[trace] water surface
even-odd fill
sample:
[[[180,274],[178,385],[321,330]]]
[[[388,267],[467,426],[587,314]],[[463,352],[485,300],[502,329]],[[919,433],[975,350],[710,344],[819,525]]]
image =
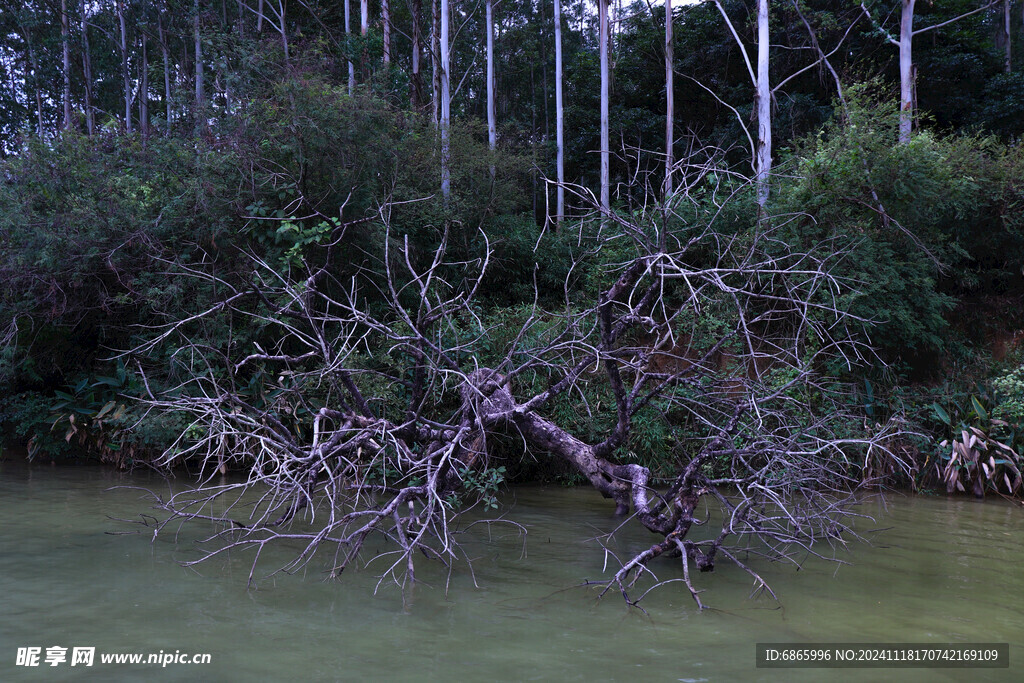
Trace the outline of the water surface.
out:
[[[579,588],[580,582],[608,577],[604,552],[595,538],[618,524],[607,501],[588,489],[524,486],[505,496],[510,516],[528,529],[525,538],[514,527],[475,527],[465,538],[474,572],[422,565],[419,585],[409,597],[387,584],[373,594],[381,564],[325,582],[318,562],[302,573],[261,579],[256,590],[245,589],[250,557],[239,553],[191,571],[178,564],[197,555],[191,542],[198,531],[183,531],[180,539],[109,535],[130,526],[113,518],[130,518],[149,510],[140,492],[111,486],[140,485],[167,490],[168,483],[145,474],[125,474],[98,467],[57,467],[0,462],[0,680],[437,680],[684,681],[883,680],[1021,680],[1024,676],[1024,509],[1002,501],[893,496],[864,506],[883,530],[841,556],[849,565],[810,560],[802,568],[754,563],[782,600],[750,599],[751,578],[729,565],[697,578],[705,601],[715,609],[698,614],[683,584],[668,584],[643,601],[648,614],[627,608],[615,593],[597,601],[595,589]],[[763,641],[1010,642],[1010,670],[767,670],[754,668],[754,643]],[[104,665],[25,668],[14,666],[18,646],[94,646],[99,652],[210,652],[213,662],[206,665]],[[655,537],[637,530],[623,535],[619,551],[642,547]],[[681,575],[676,561],[652,564],[662,580]],[[282,554],[268,557],[261,577],[286,559]]]

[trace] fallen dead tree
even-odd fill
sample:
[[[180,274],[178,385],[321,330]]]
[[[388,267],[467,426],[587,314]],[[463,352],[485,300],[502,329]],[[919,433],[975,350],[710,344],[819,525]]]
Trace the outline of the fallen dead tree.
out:
[[[860,478],[852,459],[867,448],[884,448],[886,434],[864,434],[847,412],[843,386],[819,373],[828,364],[854,365],[868,353],[851,329],[857,326],[838,302],[851,286],[832,277],[830,265],[844,254],[834,245],[803,252],[790,248],[767,221],[745,235],[722,235],[711,225],[689,226],[678,203],[629,218],[594,213],[579,220],[579,240],[592,260],[611,247],[627,257],[609,265],[601,293],[588,303],[566,297],[561,307],[534,305],[520,311],[515,331],[488,322],[475,303],[492,252],[486,245],[476,261],[451,263],[444,228],[438,249],[425,257],[387,228],[381,270],[341,282],[332,272],[333,253],[297,279],[258,261],[248,286],[218,282],[227,294],[218,306],[170,325],[149,346],[177,337],[192,374],[183,384],[146,398],[154,409],[188,413],[193,424],[162,462],[200,461],[208,477],[194,489],[156,500],[165,514],[155,532],[189,520],[219,523],[198,562],[238,548],[256,549],[251,582],[263,547],[284,540],[302,547],[284,570],[297,570],[319,555],[335,577],[374,551],[391,558],[384,577],[411,586],[419,560],[466,561],[451,533],[457,516],[494,493],[483,481],[496,469],[495,439],[517,439],[527,451],[566,461],[624,515],[655,534],[652,545],[620,565],[604,584],[635,605],[638,580],[657,557],[679,558],[683,581],[702,608],[690,571],[711,571],[720,560],[737,564],[770,593],[750,557],[797,562],[846,542],[846,516]],[[646,410],[689,425],[690,439],[672,476],[657,482],[649,469],[624,457],[636,419]],[[261,327],[264,343],[213,351],[200,345],[191,331],[196,322],[219,316]],[[585,441],[551,419],[550,405],[567,397],[584,405],[606,429],[602,439]],[[705,506],[717,508],[720,531],[698,541],[690,533]],[[243,482],[218,484],[213,473],[227,465],[248,473]],[[386,550],[368,551],[367,539],[384,537]],[[610,405],[592,403],[596,390],[610,397]],[[260,392],[246,389],[263,377]]]

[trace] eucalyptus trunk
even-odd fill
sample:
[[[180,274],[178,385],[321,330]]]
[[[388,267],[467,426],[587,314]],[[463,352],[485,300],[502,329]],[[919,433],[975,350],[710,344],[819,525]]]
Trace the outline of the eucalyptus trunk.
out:
[[[672,0],[665,0],[666,21],[665,28],[665,68],[666,90],[666,139],[665,143],[666,155],[664,194],[667,199],[673,189],[672,172],[674,161],[674,76],[673,14]]]
[[[67,0],[61,0],[61,27],[62,49],[63,84],[63,127],[66,131],[71,128],[72,124],[71,95],[70,64],[69,19],[67,12]]]
[[[131,110],[132,98],[132,91],[128,66],[127,39],[126,21],[124,14],[124,4],[122,0],[118,0],[116,8],[120,30],[120,40],[119,44],[121,59],[121,68],[123,80],[125,120],[125,133],[130,134],[133,132]]]
[[[899,139],[900,145],[909,142],[912,130],[914,106],[914,96],[912,46],[914,10],[915,0],[902,0],[899,47],[900,100]]]
[[[411,63],[412,67],[411,90],[411,99],[414,109],[422,108],[423,98],[423,89],[421,69],[422,35],[421,23],[422,19],[422,0],[411,0],[410,9],[412,22],[411,45]]]
[[[166,122],[165,133],[170,136],[172,121],[172,105],[171,92],[170,65],[168,40],[163,28],[162,16],[158,16],[158,37],[161,44],[162,59],[163,65],[164,91],[164,98]]]
[[[609,0],[598,0],[599,12],[599,31],[601,85],[600,96],[600,205],[602,210],[606,213],[610,211],[610,153],[609,130],[609,108],[610,90],[609,67],[609,35],[608,6]]]
[[[140,131],[143,137],[149,136],[149,121],[148,90],[149,86],[148,77],[148,44],[146,35],[143,31],[141,38],[141,53],[139,105]]]
[[[350,0],[344,0],[344,21],[346,38],[349,39],[351,35],[350,4]],[[354,93],[355,79],[355,73],[353,61],[347,60],[348,76],[348,93],[351,97]],[[346,46],[350,51],[351,47],[351,42]]]
[[[487,112],[488,142],[492,156],[496,148],[496,125],[495,98],[494,49],[493,0],[486,0],[486,89],[487,101],[486,106]],[[489,169],[492,183],[496,176],[496,170],[492,161]]]
[[[756,184],[757,202],[763,211],[768,202],[772,161],[771,155],[772,139],[771,94],[769,75],[769,29],[768,0],[758,0],[757,11],[758,39],[757,84],[757,99],[758,133],[756,167]]]
[[[447,205],[450,195],[450,78],[449,31],[449,0],[440,0],[440,80],[441,98],[440,109],[441,165],[441,183],[442,197]]]
[[[195,74],[195,99],[197,119],[205,129],[206,116],[203,78],[203,65],[202,50],[200,30],[200,21],[199,0],[194,0],[193,9],[194,13],[193,22],[194,40]]]
[[[381,0],[381,11],[383,38],[383,60],[384,64],[389,64],[391,60],[391,21],[389,4],[389,0]]]
[[[92,77],[91,58],[88,37],[88,28],[86,2],[82,0],[81,19],[82,45],[83,78],[84,82],[84,104],[87,134],[91,136],[95,131],[95,116],[92,104]]]
[[[563,68],[561,26],[561,0],[554,0],[555,42],[555,93],[556,127],[556,174],[557,178],[556,197],[556,227],[561,225],[565,212],[564,199],[565,195],[564,188],[565,179],[564,168],[564,118],[562,81],[563,83]]]

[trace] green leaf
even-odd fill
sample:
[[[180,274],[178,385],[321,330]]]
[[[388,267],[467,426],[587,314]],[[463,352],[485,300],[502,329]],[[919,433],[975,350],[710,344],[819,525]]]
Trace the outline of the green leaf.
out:
[[[936,417],[944,424],[951,427],[951,417],[945,409],[936,402],[931,405],[931,407]]]
[[[984,407],[975,395],[971,395],[971,403],[974,411],[977,416],[982,420],[988,420],[988,414]]]

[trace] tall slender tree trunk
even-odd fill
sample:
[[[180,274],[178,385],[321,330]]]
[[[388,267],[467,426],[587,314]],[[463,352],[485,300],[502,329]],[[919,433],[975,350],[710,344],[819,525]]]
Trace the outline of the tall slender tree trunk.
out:
[[[162,14],[158,16],[158,35],[161,46],[163,66],[165,115],[166,117],[165,134],[169,136],[171,132],[172,118],[172,108],[169,54],[169,48],[166,35],[163,28],[162,18]]]
[[[672,4],[672,0],[665,0],[665,69],[666,91],[666,137],[665,141],[666,157],[665,179],[663,191],[666,201],[673,190],[672,169],[674,162],[674,59],[673,26],[674,20]]]
[[[149,123],[148,92],[149,88],[148,75],[148,64],[147,35],[143,32],[141,38],[141,53],[139,105],[140,131],[144,139],[149,136]]]
[[[441,73],[439,37],[440,29],[440,0],[432,0],[431,58],[432,66],[432,118],[436,129],[440,124]]]
[[[381,0],[381,11],[383,38],[383,64],[389,64],[391,60],[391,21],[389,4],[389,0]]]
[[[124,14],[124,4],[123,0],[118,0],[116,8],[117,12],[120,30],[120,41],[119,45],[121,56],[121,68],[123,80],[124,94],[125,126],[125,132],[130,135],[133,130],[131,113],[132,95],[132,91],[128,66],[127,37],[126,22]]]
[[[344,0],[344,19],[346,39],[350,41],[347,46],[347,50],[351,50],[351,31],[350,8],[350,0]],[[354,63],[350,60],[347,61],[348,75],[348,95],[352,96],[354,92],[355,82],[355,76]]]
[[[279,14],[278,18],[280,23],[279,26],[283,49],[284,62],[287,65],[290,59],[289,51],[289,47],[287,35],[286,12],[286,6],[284,0],[278,0],[278,10]]]
[[[610,93],[609,70],[609,23],[608,19],[609,5],[609,0],[598,0],[599,10],[599,29],[601,85],[600,100],[600,196],[601,208],[607,213],[610,209],[610,153],[609,130],[609,105]]]
[[[769,25],[768,0],[758,0],[757,11],[758,37],[757,90],[758,134],[756,168],[756,187],[758,204],[762,210],[766,207],[769,195],[770,179],[772,164],[771,152],[772,144],[771,93],[769,77]]]
[[[24,80],[26,87],[31,79],[34,89],[34,96],[36,104],[37,134],[41,140],[44,135],[44,124],[43,120],[41,88],[39,80],[39,68],[29,34],[28,29],[22,27],[26,48],[26,53],[24,61],[25,65],[25,76]],[[32,79],[28,78],[30,70],[32,74]]]
[[[207,118],[205,110],[205,104],[203,66],[202,50],[200,28],[200,13],[199,0],[194,0],[193,8],[194,12],[193,22],[194,40],[195,72],[195,101],[197,121],[205,131],[207,124]]]
[[[87,134],[91,136],[95,131],[95,117],[92,104],[92,81],[91,58],[88,37],[88,28],[86,0],[82,0],[81,5],[82,58],[83,66],[84,94],[84,109]]]
[[[368,31],[368,0],[360,0],[360,34],[363,39],[363,46],[361,60],[361,70],[365,81],[369,76],[369,63],[367,39]]]
[[[1011,25],[1011,4],[1010,0],[1004,0],[1003,7],[1004,20],[1003,23],[1003,34],[1005,54],[1004,61],[1005,73],[1012,73]]]
[[[494,65],[494,36],[493,13],[493,0],[486,0],[485,16],[486,26],[486,92],[487,98],[486,107],[487,111],[488,141],[490,152],[494,154],[496,147],[496,127]],[[489,169],[492,182],[496,179],[496,171],[493,162]]]
[[[69,33],[69,19],[67,11],[67,0],[61,0],[61,27],[62,49],[63,87],[63,128],[68,131],[72,125],[71,94],[70,54]]]
[[[899,47],[900,97],[899,141],[901,145],[910,141],[913,121],[913,100],[914,94],[913,77],[912,45],[914,10],[915,0],[902,0]]]
[[[422,108],[423,98],[423,89],[421,69],[422,35],[422,0],[412,0],[410,9],[412,22],[411,45],[412,52],[411,57],[412,74],[411,83],[411,98],[414,109]]]
[[[564,166],[564,127],[563,104],[563,92],[562,88],[563,74],[561,27],[561,0],[554,0],[555,42],[555,103],[556,125],[556,175],[557,179],[556,196],[556,228],[560,227],[565,213],[564,198],[564,185],[565,181]]]
[[[257,23],[256,30],[258,34],[262,32],[264,16],[264,4],[265,0],[258,0],[257,17]],[[347,0],[346,1],[346,7],[347,5]]]
[[[450,196],[450,71],[449,38],[449,0],[440,0],[440,53],[441,101],[440,124],[441,148],[441,184],[442,196],[446,205]]]

